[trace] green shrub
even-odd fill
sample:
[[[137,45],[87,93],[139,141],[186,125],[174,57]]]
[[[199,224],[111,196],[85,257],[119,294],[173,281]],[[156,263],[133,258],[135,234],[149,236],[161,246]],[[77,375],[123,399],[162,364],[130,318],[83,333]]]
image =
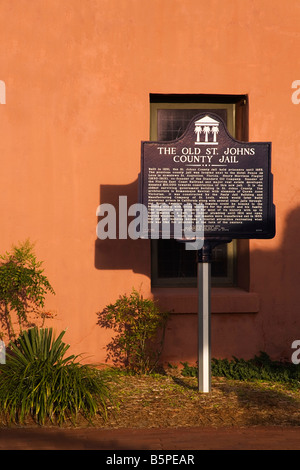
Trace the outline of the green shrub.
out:
[[[152,300],[148,299],[144,299],[134,288],[130,296],[123,295],[113,304],[108,305],[103,311],[97,313],[98,317],[97,324],[103,327],[111,329],[117,333],[111,342],[107,345],[107,360],[112,359],[113,363],[116,365],[125,367],[127,371],[134,373],[151,373],[157,365],[162,351],[165,329],[169,313],[161,313],[158,308]]]
[[[259,355],[249,360],[239,359],[233,356],[232,360],[224,359],[217,359],[213,358],[211,362],[211,370],[213,376],[224,377],[231,379],[245,381],[262,381],[283,383],[298,387],[300,383],[300,367],[291,363],[284,363],[276,361],[272,361],[266,352],[261,352]],[[197,367],[189,366],[187,362],[183,363],[182,375],[185,376],[197,377],[198,373]]]
[[[74,423],[80,414],[89,420],[99,413],[106,417],[106,403],[109,398],[109,391],[101,377],[100,372],[86,365],[82,365],[76,361],[76,356],[64,356],[70,346],[62,342],[64,331],[55,339],[52,329],[39,329],[35,327],[23,332],[16,341],[9,344],[6,360],[6,364],[1,366],[0,375],[0,412],[3,418],[9,422],[22,423],[29,417],[33,418],[36,423],[43,424],[48,420],[60,424],[70,418]]]
[[[297,365],[290,363],[285,363],[277,361],[272,361],[266,352],[261,352],[259,356],[255,356],[253,359],[247,360],[235,358],[235,357],[230,361],[226,359],[212,359],[212,371],[215,376],[221,376],[238,380],[257,380],[262,381],[284,383],[299,386],[300,376],[300,369]]]
[[[32,244],[28,240],[16,246],[13,246],[10,252],[0,256],[0,314],[1,326],[10,340],[16,337],[12,314],[16,314],[19,331],[21,332],[24,327],[35,326],[31,323],[33,314],[43,320],[47,314],[41,310],[44,306],[45,297],[47,293],[55,294],[53,289],[47,278],[43,273],[42,262],[38,262],[34,253]],[[2,332],[1,337],[5,336]]]

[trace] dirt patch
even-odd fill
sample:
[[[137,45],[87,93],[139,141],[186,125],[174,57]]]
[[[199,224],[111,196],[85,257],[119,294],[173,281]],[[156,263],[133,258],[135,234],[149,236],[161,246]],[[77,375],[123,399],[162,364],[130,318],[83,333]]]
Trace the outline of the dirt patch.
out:
[[[300,392],[278,384],[242,382],[228,380],[223,378],[213,378],[211,393],[198,393],[197,378],[184,377],[179,374],[169,374],[162,376],[120,376],[111,381],[111,387],[114,394],[115,404],[110,406],[107,423],[97,421],[97,425],[112,428],[124,428],[179,427],[211,426],[215,427],[226,426],[300,426]]]

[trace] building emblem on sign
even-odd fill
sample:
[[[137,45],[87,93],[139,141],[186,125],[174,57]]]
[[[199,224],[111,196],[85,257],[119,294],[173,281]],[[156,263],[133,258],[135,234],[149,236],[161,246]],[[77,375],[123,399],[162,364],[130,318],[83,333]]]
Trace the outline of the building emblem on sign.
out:
[[[206,115],[206,116],[196,121],[195,122],[195,128],[196,138],[195,145],[218,145],[217,139],[217,135],[219,132],[219,122],[216,120]]]

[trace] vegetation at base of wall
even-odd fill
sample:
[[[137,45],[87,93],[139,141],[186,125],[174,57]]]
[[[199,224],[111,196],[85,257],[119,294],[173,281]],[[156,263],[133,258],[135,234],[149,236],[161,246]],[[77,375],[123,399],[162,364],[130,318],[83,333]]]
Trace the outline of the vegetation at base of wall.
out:
[[[22,424],[29,418],[40,424],[45,424],[48,420],[52,423],[61,424],[69,419],[75,423],[79,414],[89,420],[100,413],[105,419],[110,392],[99,371],[87,365],[83,365],[77,362],[77,356],[72,355],[65,357],[69,345],[61,341],[65,331],[61,332],[57,338],[54,337],[52,329],[39,329],[35,327],[22,333],[15,342],[10,342],[6,358],[6,364],[0,366],[0,415],[4,421]]]
[[[163,348],[165,330],[168,317],[168,313],[160,311],[153,300],[144,298],[137,290],[133,289],[130,295],[122,295],[114,304],[110,304],[102,311],[97,313],[99,326],[113,330],[116,334],[107,347],[107,360],[111,360],[115,365],[124,367],[128,372],[145,374],[150,373],[156,368]]]
[[[285,363],[276,361],[272,361],[268,354],[264,352],[260,352],[259,356],[255,356],[254,358],[249,360],[239,359],[234,356],[232,360],[224,359],[217,359],[213,358],[211,362],[211,367],[212,375],[216,377],[225,377],[229,379],[245,381],[260,381],[284,383],[298,388],[300,384],[300,367],[292,363]],[[188,376],[197,377],[198,373],[198,367],[190,366],[185,361],[181,372],[183,376]]]
[[[18,245],[12,246],[11,251],[0,256],[0,320],[1,328],[0,339],[4,339],[5,335],[10,340],[14,339],[16,335],[13,318],[15,314],[17,321],[16,321],[19,332],[24,328],[35,326],[37,317],[41,322],[41,327],[48,313],[43,311],[46,293],[55,293],[42,268],[42,262],[38,261],[34,253],[34,247],[28,240]]]

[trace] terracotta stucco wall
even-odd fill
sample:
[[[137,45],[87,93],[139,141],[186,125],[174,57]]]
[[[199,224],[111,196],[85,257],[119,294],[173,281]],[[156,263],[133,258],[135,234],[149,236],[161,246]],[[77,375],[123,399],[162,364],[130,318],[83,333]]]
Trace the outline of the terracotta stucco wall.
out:
[[[149,93],[249,94],[249,139],[253,141],[271,141],[273,146],[274,201],[277,208],[277,234],[274,240],[250,241],[250,292],[230,291],[213,291],[212,355],[251,357],[261,349],[276,357],[291,356],[291,342],[300,335],[299,315],[299,290],[300,258],[298,242],[300,221],[300,157],[299,128],[300,106],[292,103],[292,82],[299,79],[300,3],[296,0],[229,0],[225,1],[179,0],[2,0],[0,6],[0,79],[6,84],[6,105],[0,105],[1,215],[0,251],[8,250],[12,244],[27,238],[36,243],[36,253],[45,263],[46,274],[56,290],[56,296],[47,299],[47,307],[56,312],[56,319],[51,324],[58,330],[68,327],[67,338],[74,352],[87,354],[89,361],[104,362],[106,344],[110,336],[96,325],[96,312],[121,294],[141,285],[144,295],[157,297],[162,304],[177,310],[168,327],[165,355],[166,360],[194,360],[196,352],[196,291],[151,291],[149,243],[144,241],[126,241],[103,244],[96,240],[96,208],[101,202],[116,199],[118,195],[128,195],[129,204],[135,202],[137,176],[140,165],[140,140],[149,140]]]

